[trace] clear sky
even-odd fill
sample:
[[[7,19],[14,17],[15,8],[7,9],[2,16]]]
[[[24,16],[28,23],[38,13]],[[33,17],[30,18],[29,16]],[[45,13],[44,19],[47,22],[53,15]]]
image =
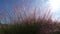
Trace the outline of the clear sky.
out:
[[[18,7],[16,8],[20,7],[18,8],[23,8],[24,5],[25,9],[27,7],[29,7],[28,4],[31,5],[35,5],[35,0],[23,0],[25,1],[21,0],[0,0],[0,20],[2,20],[2,22],[5,22],[3,18],[6,17],[8,22],[9,20],[8,21],[10,15],[11,16],[16,17],[14,16],[14,12],[15,12],[13,8]],[[7,14],[7,18],[6,16]],[[28,10],[28,9],[27,8],[27,10]],[[18,11],[17,10],[17,12],[18,12]],[[9,13],[9,14],[8,15],[8,13]]]
[[[20,7],[20,8],[24,5],[25,9],[27,7],[29,6],[27,4],[29,3],[31,5],[32,5],[36,6],[35,2],[36,4],[36,0],[24,0],[24,3],[23,5],[23,1],[22,3],[23,0],[4,0],[0,0],[0,18],[3,17],[5,17],[6,14],[9,13],[9,15],[13,16],[13,7],[18,6],[16,7]],[[53,8],[52,12],[56,14],[55,15],[54,17],[56,18],[60,16],[60,4],[57,2],[60,2],[59,0],[55,1],[57,0],[38,0],[38,2],[37,7],[39,5],[40,7],[40,4],[42,8],[46,7],[48,4],[52,4],[51,5]],[[43,1],[43,2],[42,3],[42,1]],[[55,4],[54,5],[54,3],[55,3]],[[38,13],[38,12],[37,11],[37,13]],[[8,22],[8,19],[7,20]]]

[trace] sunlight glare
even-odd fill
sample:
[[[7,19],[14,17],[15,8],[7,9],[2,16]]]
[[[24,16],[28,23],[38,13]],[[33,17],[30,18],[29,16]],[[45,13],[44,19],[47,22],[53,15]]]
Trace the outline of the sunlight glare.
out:
[[[57,9],[58,11],[58,9],[60,5],[60,0],[49,0],[49,2],[53,12],[55,12]]]

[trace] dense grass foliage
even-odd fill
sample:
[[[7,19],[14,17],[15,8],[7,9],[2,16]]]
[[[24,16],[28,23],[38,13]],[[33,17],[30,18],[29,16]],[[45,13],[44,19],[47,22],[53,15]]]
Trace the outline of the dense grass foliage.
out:
[[[52,22],[54,23],[50,22],[49,24],[49,21],[44,21],[46,22],[40,21],[41,22],[36,21],[38,22],[32,22],[34,23],[30,22],[32,23],[27,22],[19,24],[11,25],[6,25],[8,24],[4,25],[4,26],[2,24],[2,28],[0,30],[0,34],[60,34],[60,26],[56,23]],[[5,29],[4,27],[5,26]]]

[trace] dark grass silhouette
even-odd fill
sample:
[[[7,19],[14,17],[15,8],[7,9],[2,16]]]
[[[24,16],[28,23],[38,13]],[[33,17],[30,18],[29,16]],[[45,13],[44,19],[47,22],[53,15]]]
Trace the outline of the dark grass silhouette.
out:
[[[0,31],[1,34],[60,34],[60,30],[59,32],[60,28],[59,30],[60,27],[58,26],[59,25],[54,23],[53,25],[50,21],[50,23],[47,21],[43,21],[45,22],[41,21],[41,22],[37,22],[31,23],[33,22],[29,23],[30,22],[24,22],[24,24],[16,25],[18,24],[13,25],[10,25],[9,28],[5,27],[7,28],[2,28]],[[5,24],[5,26],[6,26],[6,25]]]

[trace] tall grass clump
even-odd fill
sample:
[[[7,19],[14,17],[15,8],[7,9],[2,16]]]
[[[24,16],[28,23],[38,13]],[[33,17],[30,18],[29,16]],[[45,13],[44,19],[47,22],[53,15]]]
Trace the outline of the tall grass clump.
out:
[[[16,6],[13,7],[13,11],[14,11],[12,15],[12,17],[9,13],[8,11],[7,13],[9,17],[9,22],[7,22],[7,18],[5,16],[4,18],[5,24],[0,24],[1,28],[0,29],[0,34],[60,34],[60,24],[59,26],[58,22],[54,21],[52,21],[52,14],[50,13],[50,9],[48,9],[48,7],[44,9],[46,10],[41,11],[41,9],[43,8],[39,7],[42,8],[37,11],[37,8],[33,6],[29,6],[29,4],[27,8],[28,8],[27,10],[26,7],[22,6],[24,7],[20,8]],[[39,13],[39,16],[38,16],[36,12],[40,12]],[[24,4],[23,3],[23,5],[24,5]],[[31,7],[32,7],[32,8],[31,9]],[[0,22],[1,22],[1,21],[0,20]],[[7,23],[9,24],[6,24]]]

